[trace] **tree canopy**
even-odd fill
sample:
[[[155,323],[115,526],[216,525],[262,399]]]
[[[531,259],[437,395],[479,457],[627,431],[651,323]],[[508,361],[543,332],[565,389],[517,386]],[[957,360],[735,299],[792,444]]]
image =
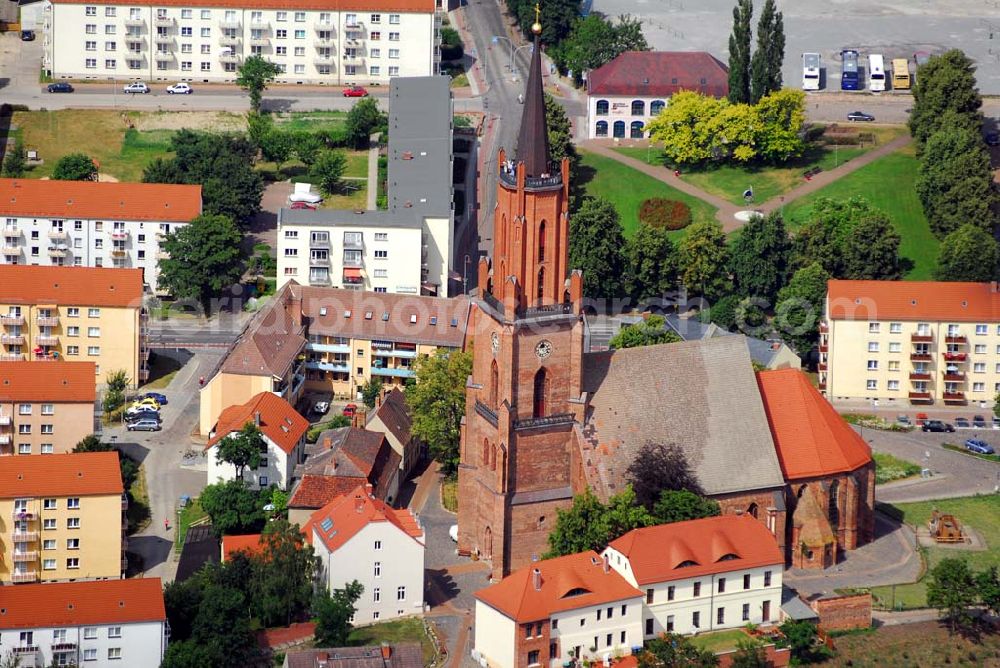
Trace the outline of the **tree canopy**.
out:
[[[625,264],[623,250],[625,243],[617,210],[611,202],[602,198],[585,197],[570,222],[569,254],[571,267],[582,270],[584,283],[583,292],[586,297],[615,297],[620,295]]]
[[[356,149],[368,149],[371,134],[380,126],[386,124],[386,117],[379,108],[377,100],[371,97],[365,97],[356,102],[348,113],[345,124],[347,142]]]
[[[51,176],[51,180],[92,181],[96,181],[98,177],[98,169],[92,157],[82,153],[70,153],[59,158],[55,165]]]
[[[9,146],[3,159],[2,174],[5,178],[19,178],[23,176],[27,169],[26,162],[26,154],[22,140],[17,138],[13,146]]]
[[[998,264],[1000,260],[1000,249],[993,235],[976,225],[967,222],[944,238],[939,248],[938,260],[934,279],[941,281],[957,281],[988,282],[996,279]]]
[[[472,369],[472,357],[468,352],[439,350],[434,355],[418,357],[414,366],[416,382],[406,388],[405,397],[412,416],[411,432],[417,438],[428,445],[431,455],[439,462],[446,473],[454,472],[459,464],[460,426],[465,413],[465,386]]]
[[[720,224],[713,220],[706,220],[691,225],[686,236],[679,243],[679,258],[680,276],[683,283],[693,293],[712,299],[720,297],[728,291],[730,283],[727,269],[729,261],[729,248],[723,231]]]
[[[646,641],[638,659],[638,668],[713,668],[719,665],[719,659],[714,653],[706,649],[702,649],[693,643],[689,637],[673,633],[664,633],[657,637]]]
[[[540,41],[547,45],[556,45],[566,38],[581,13],[581,0],[547,0],[541,20],[542,30]],[[536,22],[536,0],[508,0],[507,7],[509,12],[515,19],[524,37],[532,38],[531,26]]]
[[[783,63],[785,42],[782,13],[776,9],[774,0],[765,0],[757,28],[757,46],[750,63],[750,101],[756,103],[765,96],[782,89],[782,79],[781,68]]]
[[[677,286],[677,250],[666,229],[641,224],[631,238],[627,240],[625,250],[625,292],[636,300],[640,301],[664,296]]]
[[[324,590],[318,592],[314,603],[313,612],[317,620],[315,632],[315,644],[319,647],[342,647],[348,645],[349,636],[352,626],[350,621],[356,611],[355,604],[363,592],[364,588],[358,581],[354,580],[343,588],[334,589],[331,594]]]
[[[753,10],[752,0],[738,0],[733,9],[733,28],[729,38],[729,87],[728,100],[733,103],[749,103],[751,99],[750,77],[752,32],[751,26]]]
[[[653,314],[638,323],[623,326],[609,341],[609,347],[616,349],[621,349],[668,343],[678,342],[682,340],[678,334],[666,326],[665,318],[660,315]]]
[[[830,275],[818,261],[796,271],[787,285],[779,291],[776,309],[775,324],[782,333],[782,338],[794,348],[801,355],[808,353],[818,337],[818,323],[822,317],[827,285]]]
[[[722,509],[716,501],[703,497],[696,493],[685,489],[677,490],[663,489],[652,507],[652,515],[658,523],[670,523],[719,516]]]
[[[788,276],[791,251],[791,243],[780,212],[775,211],[766,216],[755,216],[745,225],[731,245],[730,266],[735,292],[744,297],[758,297],[772,303],[781,287],[785,284]]]
[[[966,560],[961,558],[944,558],[929,571],[927,582],[927,605],[937,608],[948,621],[950,631],[954,633],[960,630],[969,628],[974,624],[970,609],[977,601],[977,592],[976,579]]]
[[[199,500],[201,506],[211,519],[214,532],[220,536],[226,534],[253,533],[260,530],[265,521],[264,506],[268,501],[268,496],[252,489],[243,480],[232,480],[208,485],[202,490]]]
[[[571,71],[578,83],[585,71],[597,69],[627,51],[648,51],[649,46],[642,32],[642,23],[640,19],[627,14],[621,15],[615,20],[609,20],[597,13],[590,13],[584,18],[576,19],[568,35],[551,53],[559,68],[564,71]]]
[[[245,264],[241,248],[243,235],[231,219],[220,215],[205,214],[197,217],[188,224],[167,235],[161,243],[161,249],[169,255],[158,260],[159,273],[159,285],[179,299],[198,300],[208,314],[211,299],[240,280]]]
[[[252,111],[259,112],[261,105],[263,93],[269,83],[282,72],[280,67],[257,53],[247,57],[239,67],[236,82],[239,86],[248,92]]]
[[[339,150],[320,150],[309,170],[309,176],[326,196],[332,196],[341,190],[342,184],[342,177],[347,165],[347,161],[345,153]]]
[[[895,280],[901,276],[901,266],[898,254],[900,236],[895,231],[887,215],[862,197],[853,197],[847,200],[835,200],[820,197],[813,203],[810,220],[793,238],[794,262],[798,268],[817,262],[833,277],[847,279]]]
[[[648,511],[636,503],[634,491],[628,486],[624,491],[611,497],[607,504],[602,503],[589,489],[582,494],[574,497],[571,509],[557,509],[556,525],[548,536],[549,551],[544,558],[562,556],[589,550],[600,551],[611,541],[633,529],[653,525],[655,521]]]
[[[216,445],[216,462],[231,464],[236,470],[236,477],[241,480],[246,468],[254,469],[258,468],[262,452],[266,453],[266,443],[260,429],[252,422],[248,422],[237,432],[222,438]]]
[[[677,491],[684,490],[700,495],[702,490],[682,448],[672,443],[665,444],[648,441],[641,448],[627,470],[627,478],[635,492],[637,502],[651,511],[661,497],[661,493],[665,490]]]
[[[978,132],[982,123],[982,100],[976,84],[974,63],[961,50],[953,49],[943,54],[931,56],[926,64],[920,66],[913,89],[913,103],[908,126],[920,149],[929,137],[941,128],[953,126],[957,120],[946,112],[953,112],[964,118],[964,122]]]
[[[251,559],[253,576],[251,582],[257,616],[265,626],[283,626],[294,622],[305,611],[309,609],[313,598],[313,587],[319,564],[319,560],[298,525],[294,525],[283,519],[277,519],[266,524],[261,537],[263,548],[260,556]]]
[[[780,625],[780,629],[784,637],[778,642],[779,646],[790,648],[792,655],[792,661],[799,665],[820,662],[832,656],[832,652],[823,644],[817,644],[818,628],[812,621],[788,619]]]

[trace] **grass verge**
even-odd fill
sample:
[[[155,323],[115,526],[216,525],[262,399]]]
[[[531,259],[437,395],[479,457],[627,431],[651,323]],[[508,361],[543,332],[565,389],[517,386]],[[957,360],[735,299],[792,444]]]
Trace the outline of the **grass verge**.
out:
[[[146,390],[157,389],[163,389],[167,387],[182,366],[178,360],[162,355],[151,353],[150,358],[150,372],[149,381],[140,388]]]
[[[150,524],[151,514],[144,466],[140,466],[138,474],[128,491],[129,503],[126,513],[129,535],[140,532]]]
[[[291,131],[322,131],[342,128],[346,123],[347,111],[310,111],[308,112],[287,112],[274,114],[274,119],[277,126],[284,130]]]
[[[199,499],[194,499],[179,513],[175,535],[175,550],[179,551],[184,542],[185,537],[188,530],[192,523],[207,517],[207,513],[201,508]]]
[[[452,513],[457,513],[458,507],[458,482],[456,477],[448,477],[443,482],[441,488],[441,502],[443,507],[448,511]]]
[[[410,617],[353,629],[350,633],[348,640],[350,645],[378,646],[384,643],[392,644],[410,642],[420,643],[423,651],[423,665],[431,665],[434,658],[434,647],[426,632],[422,619],[418,617]]]
[[[716,209],[705,202],[673,188],[652,177],[610,158],[581,150],[581,159],[578,176],[578,184],[588,195],[605,198],[612,202],[619,214],[625,237],[631,237],[639,225],[638,212],[641,205],[646,199],[658,197],[682,201],[691,208],[693,222],[715,219]],[[675,240],[683,236],[684,230],[670,233]]]
[[[921,466],[913,462],[897,458],[890,454],[876,452],[871,454],[876,464],[876,484],[882,484],[893,481],[909,478],[920,474]]]
[[[710,651],[714,653],[731,649],[735,649],[739,640],[749,637],[740,629],[731,629],[729,630],[705,633],[691,637],[692,643],[704,650]]]

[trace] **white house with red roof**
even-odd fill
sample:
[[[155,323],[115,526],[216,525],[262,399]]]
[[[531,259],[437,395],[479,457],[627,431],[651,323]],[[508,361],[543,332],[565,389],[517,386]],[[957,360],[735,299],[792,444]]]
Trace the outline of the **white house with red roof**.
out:
[[[332,591],[356,580],[365,587],[361,597],[355,604],[356,611],[353,622],[360,624],[423,613],[425,532],[417,517],[407,509],[394,509],[375,497],[370,484],[356,487],[351,493],[340,496],[312,514],[303,530],[321,561],[321,581]]]
[[[2,588],[0,596],[0,657],[17,656],[20,661],[19,666],[81,665],[105,668],[127,666],[158,666],[163,659],[168,641],[168,628],[160,578],[141,578],[33,584]]]
[[[722,516],[636,529],[611,542],[603,553],[610,566],[632,585],[643,592],[643,639],[651,639],[665,632],[688,634],[740,627],[749,624],[769,624],[777,621],[781,604],[782,576],[784,557],[774,537],[765,525],[749,515],[724,515]]]
[[[624,53],[589,74],[587,79],[588,107],[587,133],[589,138],[624,138],[641,139],[647,136],[646,126],[668,103],[673,94],[682,91],[694,91],[721,98],[728,96],[728,68],[708,52],[692,52],[634,51]]]
[[[218,460],[218,446],[221,440],[237,433],[247,424],[255,423],[261,432],[267,448],[261,454],[259,468],[244,471],[244,480],[263,489],[275,483],[282,489],[288,489],[295,466],[303,462],[305,457],[305,436],[310,424],[287,401],[271,392],[260,392],[244,404],[231,406],[223,410],[211,431],[206,447],[208,462],[208,483],[213,483],[237,479],[237,470],[233,465]]]

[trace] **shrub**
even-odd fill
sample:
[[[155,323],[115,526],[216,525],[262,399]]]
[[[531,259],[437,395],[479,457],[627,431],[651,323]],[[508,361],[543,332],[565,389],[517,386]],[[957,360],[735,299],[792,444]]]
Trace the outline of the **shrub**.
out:
[[[655,228],[665,228],[669,230],[679,230],[688,226],[692,221],[692,214],[689,206],[683,202],[661,198],[651,198],[646,200],[640,205],[639,214],[639,220],[645,224]]]

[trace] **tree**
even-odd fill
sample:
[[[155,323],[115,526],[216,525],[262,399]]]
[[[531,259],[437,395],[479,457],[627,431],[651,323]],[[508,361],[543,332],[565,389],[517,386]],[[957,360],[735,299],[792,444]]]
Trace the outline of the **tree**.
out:
[[[200,577],[193,577],[181,582],[175,581],[170,582],[165,585],[163,594],[167,618],[170,625],[172,643],[189,639],[192,633],[192,627],[203,597],[203,584]]]
[[[750,72],[751,102],[755,104],[762,98],[770,93],[781,90],[782,81],[781,70],[784,54],[783,16],[777,11],[773,0],[765,0],[757,28],[757,47],[751,59]]]
[[[98,177],[98,169],[92,158],[82,153],[70,153],[60,158],[56,163],[51,176],[52,180],[89,181],[96,181]]]
[[[728,99],[733,103],[747,103],[751,101],[750,79],[751,57],[751,44],[752,36],[751,25],[753,9],[752,0],[738,0],[733,10],[733,29],[729,39],[729,90]]]
[[[894,231],[886,214],[861,197],[853,197],[847,200],[817,199],[812,208],[811,219],[793,239],[795,265],[800,268],[817,261],[834,278],[892,280],[899,277],[901,271],[898,256],[899,235]]]
[[[570,32],[574,23],[581,14],[581,0],[550,0],[545,3],[544,13],[541,19],[542,31],[540,37],[541,43],[555,45],[560,43]],[[523,35],[528,38],[533,37],[531,26],[536,22],[536,0],[508,0],[507,5],[508,11],[515,17]]]
[[[910,130],[920,149],[934,132],[941,128],[953,126],[956,120],[946,112],[952,111],[964,118],[964,123],[977,131],[981,128],[982,118],[981,112],[982,100],[976,85],[974,63],[962,51],[953,49],[941,55],[931,56],[927,63],[921,66],[913,90],[913,104],[909,121]]]
[[[323,589],[317,594],[314,606],[313,613],[317,621],[315,631],[315,647],[341,647],[349,645],[349,636],[352,626],[350,621],[356,611],[355,604],[363,592],[364,588],[358,581],[354,580],[343,588],[334,589],[331,595]]]
[[[976,574],[975,580],[980,599],[984,607],[995,616],[1000,615],[1000,577],[997,566],[990,566],[985,570]]]
[[[22,140],[18,138],[9,150],[4,158],[2,172],[4,177],[11,178],[19,178],[23,176],[26,170],[26,154]]]
[[[472,369],[472,354],[459,351],[447,351],[439,349],[435,355],[418,357],[414,366],[416,382],[405,389],[405,397],[412,416],[411,434],[428,445],[431,455],[442,464],[443,471],[448,475],[456,470],[459,462],[460,427],[465,414],[465,386]]]
[[[974,622],[969,610],[977,602],[977,590],[975,578],[966,560],[958,558],[944,558],[930,570],[927,585],[927,604],[939,610],[948,620],[950,633],[970,628]]]
[[[677,165],[694,165],[706,162],[716,156],[721,147],[721,137],[718,119],[722,113],[729,105],[727,101],[692,91],[681,91],[671,96],[670,103],[647,125],[650,135],[650,141],[662,143],[667,162]]]
[[[572,127],[564,107],[549,94],[544,93],[546,123],[551,161],[558,163],[564,158],[569,158],[571,167],[575,166],[579,158],[572,140]]]
[[[269,161],[275,162],[277,170],[280,170],[282,164],[288,160],[291,156],[293,151],[293,138],[290,133],[277,129],[273,129],[263,136],[260,146],[261,151],[264,158]]]
[[[791,250],[791,242],[785,227],[781,213],[776,211],[766,216],[754,216],[742,229],[731,247],[729,264],[735,291],[745,297],[757,297],[772,303],[781,287],[785,284],[788,275]]]
[[[570,266],[582,270],[584,281],[583,292],[586,297],[614,297],[621,295],[621,281],[624,271],[624,256],[622,250],[625,244],[618,213],[611,202],[602,198],[585,197],[570,223],[570,233],[569,246]]]
[[[335,150],[323,150],[317,156],[309,171],[309,176],[319,187],[322,192],[329,196],[339,192],[342,182],[342,176],[346,168],[346,157],[343,151]]]
[[[737,650],[732,656],[732,661],[729,668],[768,668],[772,665],[767,659],[766,651],[763,643],[757,639],[748,637],[737,640]]]
[[[124,369],[117,369],[109,372],[106,378],[106,389],[104,394],[103,403],[104,410],[110,412],[115,410],[125,402],[126,396],[126,392],[131,384],[131,380]]]
[[[263,93],[271,81],[281,73],[280,67],[276,64],[259,55],[255,54],[246,58],[239,68],[236,83],[249,93],[251,109],[256,113],[260,112]]]
[[[158,261],[159,271],[159,285],[173,294],[176,298],[198,300],[208,313],[211,298],[240,280],[244,269],[244,261],[241,249],[242,234],[231,219],[224,216],[205,214],[193,219],[190,223],[167,235],[160,246],[169,256]]]
[[[639,323],[624,326],[609,340],[609,346],[614,349],[621,349],[668,343],[678,342],[682,340],[678,334],[666,326],[665,317],[658,315],[651,315]]]
[[[267,135],[274,130],[274,122],[271,114],[251,111],[247,115],[247,135],[250,143],[258,149],[260,149],[264,143]]]
[[[176,641],[172,639],[165,653],[161,668],[206,668],[207,666],[220,665],[226,662],[220,651],[209,645],[203,645],[191,640]],[[173,632],[173,626],[170,631]]]
[[[708,499],[686,489],[678,490],[663,489],[651,510],[656,523],[670,523],[719,516],[721,512],[720,506],[716,501]]]
[[[324,145],[322,140],[317,134],[306,131],[302,131],[293,134],[293,148],[296,155],[300,161],[308,167],[313,165],[318,157]]]
[[[366,97],[357,102],[348,113],[345,123],[346,137],[349,144],[357,149],[367,149],[370,141],[370,136],[376,128],[386,122],[385,116],[379,109],[377,99]]]
[[[994,185],[990,157],[978,129],[958,126],[948,126],[936,131],[927,138],[919,165],[915,187],[932,230],[940,239],[966,223],[976,224],[991,233],[997,220],[993,207],[998,199]]]
[[[201,507],[211,519],[214,532],[219,536],[226,534],[253,533],[259,530],[265,519],[263,508],[267,498],[253,490],[243,480],[230,480],[209,485],[204,488],[199,498]]]
[[[728,290],[729,282],[726,270],[729,258],[729,251],[724,233],[719,223],[711,220],[705,220],[690,226],[687,234],[679,243],[679,269],[682,282],[691,290],[711,300],[721,296]]]
[[[296,621],[309,610],[313,595],[313,583],[319,564],[319,560],[299,527],[282,518],[267,523],[262,534],[261,541],[263,545],[262,555],[253,558],[252,599],[256,615],[265,626],[284,626]]]
[[[569,34],[553,51],[553,56],[560,69],[571,71],[575,82],[579,83],[585,71],[596,69],[613,60],[625,51],[645,51],[650,49],[642,31],[642,23],[640,19],[627,14],[619,16],[615,23],[596,13],[590,13],[584,18],[580,18],[575,21]]]
[[[935,279],[941,281],[955,281],[988,282],[996,279],[998,263],[1000,263],[1000,250],[994,237],[978,225],[966,223],[944,238],[939,248]]]
[[[817,324],[822,316],[828,280],[830,276],[818,261],[797,271],[786,286],[779,292],[774,323],[782,333],[784,339],[801,355],[808,353],[818,336]]]
[[[362,396],[364,404],[370,409],[374,408],[377,400],[383,388],[383,381],[379,378],[373,378],[367,381],[366,381],[362,388]]]
[[[244,472],[248,467],[252,470],[258,468],[262,451],[267,453],[267,446],[259,427],[253,422],[248,422],[237,432],[224,437],[216,443],[216,462],[221,463],[228,463],[236,469],[236,478],[242,480]]]
[[[886,215],[880,211],[860,221],[854,227],[843,248],[844,277],[853,280],[899,280],[903,275],[898,251],[901,239]]]
[[[781,89],[779,84],[779,89],[764,96],[753,106],[755,130],[752,135],[752,141],[760,159],[776,164],[782,164],[791,158],[801,156],[806,146],[803,129],[805,118],[805,92],[795,89]]]
[[[637,501],[649,510],[653,509],[664,490],[685,490],[701,495],[702,488],[690,466],[685,453],[680,447],[673,443],[664,444],[647,441],[643,446],[627,470],[627,478],[635,492]]]
[[[192,627],[192,640],[201,645],[211,647],[224,659],[223,663],[227,665],[239,665],[248,658],[255,647],[255,638],[250,628],[248,612],[248,602],[246,596],[239,590],[212,584],[205,588],[201,603]]]
[[[549,551],[544,558],[562,556],[589,550],[600,551],[611,541],[633,529],[653,525],[655,521],[645,508],[637,504],[635,494],[631,487],[627,487],[624,491],[610,498],[606,506],[588,489],[582,494],[574,497],[573,504],[568,510],[558,509],[556,524],[548,537]]]
[[[665,633],[656,638],[646,641],[643,649],[638,658],[638,668],[713,668],[719,665],[719,658],[711,651],[700,649],[688,637],[672,633]]]
[[[677,250],[671,239],[667,230],[641,224],[631,238],[627,240],[625,250],[625,290],[630,296],[639,301],[664,296],[677,285]]]
[[[798,620],[789,619],[780,625],[780,629],[784,637],[778,642],[779,646],[790,648],[793,662],[804,664],[819,662],[831,656],[832,652],[824,645],[817,645],[818,630],[815,624],[807,620]]]

